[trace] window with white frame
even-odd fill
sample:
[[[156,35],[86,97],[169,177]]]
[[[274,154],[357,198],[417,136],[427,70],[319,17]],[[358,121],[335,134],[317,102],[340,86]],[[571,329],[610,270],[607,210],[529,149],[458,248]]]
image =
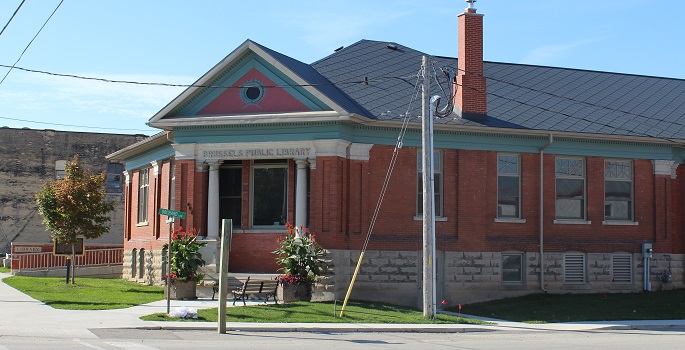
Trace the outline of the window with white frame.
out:
[[[581,158],[576,158],[556,157],[556,219],[572,219],[585,220],[585,177],[584,160]]]
[[[144,169],[139,172],[139,180],[138,203],[138,223],[146,223],[148,220],[148,200],[149,178],[149,169]]]
[[[566,253],[564,256],[564,284],[584,284],[586,281],[586,272],[585,253]]]
[[[436,217],[443,217],[443,200],[442,202],[443,192],[443,159],[441,150],[434,150],[433,155],[434,186],[434,207],[433,209]],[[418,148],[417,167],[417,215],[419,216],[423,214],[423,178],[422,167],[423,165],[422,150]]]
[[[252,209],[251,214],[252,222],[252,226],[276,226],[284,225],[287,219],[288,191],[288,165],[287,160],[254,160],[251,173],[252,179],[251,193],[252,199]]]
[[[502,253],[502,282],[507,283],[523,283],[523,265],[524,259],[522,253]]]
[[[632,162],[628,160],[605,160],[604,165],[605,187],[605,220],[633,220],[633,169]]]
[[[497,218],[520,218],[520,158],[518,155],[506,154],[497,154],[497,170],[498,174],[497,183]]]
[[[632,270],[632,254],[626,253],[616,253],[612,255],[612,283],[617,284],[631,284],[633,271]]]

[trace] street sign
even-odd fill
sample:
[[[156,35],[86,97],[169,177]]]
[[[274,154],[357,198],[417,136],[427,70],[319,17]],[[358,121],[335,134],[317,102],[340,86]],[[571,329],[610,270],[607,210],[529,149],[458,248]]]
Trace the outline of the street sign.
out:
[[[170,217],[184,219],[186,218],[186,213],[184,212],[180,212],[168,209],[160,208],[159,210],[159,214],[162,215],[164,215]]]

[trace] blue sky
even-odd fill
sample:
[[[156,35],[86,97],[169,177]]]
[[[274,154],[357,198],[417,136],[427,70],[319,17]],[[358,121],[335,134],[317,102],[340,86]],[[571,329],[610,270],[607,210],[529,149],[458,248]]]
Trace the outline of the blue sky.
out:
[[[467,6],[463,0],[333,0],[323,1],[117,0],[65,0],[16,65],[28,69],[109,79],[182,84],[192,83],[248,38],[308,64],[330,54],[334,49],[364,39],[395,42],[434,55],[455,57],[457,53],[457,15]],[[484,16],[484,58],[489,61],[543,65],[685,79],[685,20],[685,1],[604,0],[600,1],[556,0],[478,0],[475,6]],[[145,126],[145,122],[181,92],[182,88],[132,85],[89,81],[27,72],[14,69],[0,86],[0,126],[96,132],[153,134],[158,131]],[[27,0],[0,38],[0,65],[12,66],[58,4],[60,0]],[[2,0],[0,4],[0,29],[5,25],[22,0]],[[0,66],[0,80],[9,69]]]

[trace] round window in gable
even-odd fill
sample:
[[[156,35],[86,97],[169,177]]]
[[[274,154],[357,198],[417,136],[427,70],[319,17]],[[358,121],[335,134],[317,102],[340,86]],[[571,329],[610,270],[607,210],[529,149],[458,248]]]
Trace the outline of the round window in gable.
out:
[[[257,80],[251,80],[246,82],[245,82],[240,90],[241,99],[245,102],[249,104],[256,104],[264,98],[266,90],[261,82]]]

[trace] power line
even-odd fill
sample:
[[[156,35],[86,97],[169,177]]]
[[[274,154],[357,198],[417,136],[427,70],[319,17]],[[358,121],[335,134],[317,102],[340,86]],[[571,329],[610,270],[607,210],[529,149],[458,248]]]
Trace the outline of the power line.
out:
[[[12,15],[6,24],[0,32],[0,36],[3,34],[6,29],[18,12],[23,5],[25,1],[26,0],[22,0],[22,1]]]
[[[559,111],[554,111],[550,109],[523,102],[494,93],[481,90],[480,89],[455,83],[463,88],[467,88],[478,92],[487,94],[533,108],[548,112],[565,116],[570,118],[587,122],[591,124],[596,124],[617,130],[621,130],[633,135],[659,139],[678,144],[679,143],[671,139],[656,136],[638,132],[617,126],[599,122],[599,121],[590,120],[585,117],[580,117]],[[671,122],[670,123],[681,126],[684,125],[672,122]],[[649,119],[651,118],[644,116],[640,116]],[[595,106],[600,108],[602,106]]]
[[[11,66],[0,64],[0,67],[12,68],[32,73],[43,74],[53,76],[70,78],[103,82],[108,83],[114,83],[151,86],[195,88],[213,88],[217,89],[242,88],[245,86],[223,85],[186,84],[179,84],[159,82],[146,82],[130,80],[122,80],[83,76],[79,75],[50,72],[46,71],[31,69],[15,66]],[[268,88],[283,88],[306,87],[312,87],[351,84],[352,85],[363,84],[367,85],[371,83],[392,79],[398,79],[411,85],[412,84],[405,79],[415,77],[413,76],[395,76],[391,77],[381,77],[374,79],[369,79],[337,82],[312,84],[294,84],[272,85],[266,85],[261,87]]]
[[[220,88],[243,88],[243,86],[233,86],[190,84],[177,84],[154,82],[144,82],[138,81],[118,80],[58,73],[37,70],[19,67],[13,67],[27,72],[79,79],[99,81],[110,83],[119,83],[139,85],[175,87]],[[587,122],[592,124],[596,124],[616,130],[620,130],[634,135],[667,140],[673,142],[672,140],[627,129],[578,116],[523,102],[509,97],[467,86],[461,88],[467,88],[503,99],[509,101],[548,112]],[[372,79],[366,77],[362,80],[333,82],[320,84],[293,84],[274,86],[263,86],[267,88],[317,87],[322,86],[352,84],[358,85],[359,84],[368,85],[375,82],[380,82],[388,80],[399,80],[405,83],[412,84],[406,79],[416,77],[416,75],[408,76],[395,76],[379,77]],[[520,85],[503,80],[482,75],[485,78],[538,92],[559,98],[583,104],[590,107],[598,108],[640,117],[655,121],[665,122],[682,127],[685,125],[678,123],[661,119],[597,105],[563,96],[558,95]],[[446,95],[454,95],[454,91]],[[451,66],[446,66],[454,70],[456,69]],[[2,67],[9,67],[4,65],[0,65]],[[128,130],[137,130],[135,129],[125,129]],[[460,84],[454,84],[460,86]]]
[[[0,85],[4,82],[6,78],[14,68],[16,65],[21,59],[32,43],[41,32],[48,22],[56,12],[65,0],[61,0],[60,2],[55,9],[51,14],[46,20],[38,31],[25,48],[17,60],[7,72],[0,82]]]
[[[4,117],[0,117],[0,119],[25,122],[32,123],[49,125],[58,126],[71,127],[86,128],[93,129],[108,130],[131,131],[150,131],[148,130],[138,129],[116,128],[95,127],[82,125],[64,124],[56,123],[42,122],[27,120],[15,118]]]
[[[484,77],[487,79],[514,86],[561,99],[582,104],[586,106],[634,116],[644,118],[655,121],[668,123],[683,127],[685,126],[685,124],[676,123],[676,122],[658,118],[651,116],[647,116],[619,109],[590,103],[585,101],[579,100],[565,96],[559,95],[545,91],[510,82],[508,81],[477,73],[470,73],[476,75]],[[487,94],[502,98],[502,97],[493,93],[487,92]],[[547,111],[564,115],[563,113],[544,109]],[[504,99],[520,103],[522,102],[508,98]],[[608,126],[620,130],[626,130],[603,124],[603,126]],[[469,73],[469,72],[462,69],[456,68],[457,70]],[[536,106],[536,108],[545,109],[541,107]],[[451,66],[447,66],[453,69],[455,68]]]
[[[343,316],[350,295],[358,272],[361,267],[362,261],[379,214],[384,197],[386,192],[398,157],[399,149],[401,149],[403,145],[403,139],[407,129],[410,115],[411,105],[418,96],[419,90],[418,88],[421,74],[416,74],[417,80],[415,86],[414,85],[415,92],[409,102],[402,126],[400,130],[396,144],[393,150],[393,154],[390,161],[379,197],[363,244],[357,264],[357,266],[349,286],[341,311],[340,316]]]

